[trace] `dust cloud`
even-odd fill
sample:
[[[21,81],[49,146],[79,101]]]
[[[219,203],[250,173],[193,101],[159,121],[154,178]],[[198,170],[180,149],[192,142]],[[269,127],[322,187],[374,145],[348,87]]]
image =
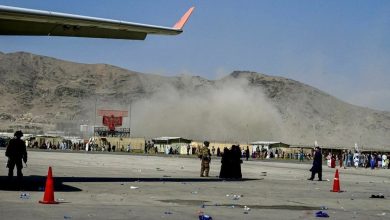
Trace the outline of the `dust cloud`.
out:
[[[283,136],[279,125],[281,120],[275,108],[267,101],[260,88],[249,87],[247,80],[231,79],[227,78],[209,83],[200,87],[194,86],[193,82],[186,76],[181,76],[179,84],[183,86],[179,89],[173,86],[166,85],[158,89],[153,95],[146,99],[142,99],[137,101],[132,104],[131,113],[131,124],[132,136],[144,137],[175,136],[198,140],[225,141],[234,141],[249,142],[259,140],[276,140]]]

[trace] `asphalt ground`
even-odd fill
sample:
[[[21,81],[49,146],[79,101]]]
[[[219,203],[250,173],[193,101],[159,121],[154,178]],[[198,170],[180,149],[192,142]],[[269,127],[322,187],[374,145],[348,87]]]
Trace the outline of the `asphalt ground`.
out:
[[[200,160],[193,157],[136,155],[117,153],[99,153],[47,151],[29,151],[28,167],[23,169],[24,183],[20,189],[14,182],[7,181],[6,156],[0,157],[0,219],[174,219],[198,219],[199,212],[210,216],[214,219],[317,219],[314,214],[319,211],[325,212],[333,219],[390,219],[390,170],[380,169],[373,170],[362,168],[339,169],[340,177],[341,193],[330,192],[336,170],[323,166],[323,181],[308,181],[310,164],[284,161],[244,161],[242,168],[243,179],[239,181],[222,180],[218,178],[221,163],[218,158],[213,159],[209,178],[199,178]],[[37,202],[43,199],[46,177],[49,165],[53,169],[55,198],[60,204],[46,205]],[[370,198],[371,196],[382,194],[385,198]],[[5,155],[2,148],[0,155]]]

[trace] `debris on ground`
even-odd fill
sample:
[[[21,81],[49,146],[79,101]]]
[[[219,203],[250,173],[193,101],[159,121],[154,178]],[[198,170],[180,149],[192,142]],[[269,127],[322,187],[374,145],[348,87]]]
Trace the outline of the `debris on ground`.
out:
[[[212,220],[212,217],[207,215],[202,214],[204,215],[199,215],[199,220]]]
[[[134,186],[130,186],[130,189],[138,189],[139,187]]]
[[[315,215],[317,217],[323,217],[328,218],[329,216],[326,212],[320,211],[318,212],[316,212]]]
[[[376,195],[372,194],[370,198],[379,198],[384,199],[385,198],[383,194],[378,194]]]
[[[30,194],[28,193],[24,193],[23,191],[20,195],[20,198],[23,199],[30,199]]]

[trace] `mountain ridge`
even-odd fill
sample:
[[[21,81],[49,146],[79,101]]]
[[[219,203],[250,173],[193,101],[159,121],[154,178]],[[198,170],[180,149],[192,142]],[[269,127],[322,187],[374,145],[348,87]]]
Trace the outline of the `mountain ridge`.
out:
[[[93,113],[96,106],[104,108],[125,108],[130,104],[133,116],[128,124],[132,128],[134,135],[149,137],[169,135],[176,136],[184,136],[195,139],[207,139],[236,141],[253,141],[261,139],[273,139],[298,144],[312,144],[315,140],[328,145],[351,146],[356,142],[366,146],[388,146],[390,126],[390,112],[370,109],[347,103],[316,88],[291,79],[247,71],[235,71],[219,80],[210,80],[197,76],[184,75],[168,77],[141,73],[106,64],[82,64],[24,52],[8,53],[0,53],[0,114],[1,130],[23,129],[27,131],[43,132],[49,130],[61,129],[60,123],[76,124],[85,121],[93,122],[99,120]],[[169,129],[160,129],[168,124],[164,119],[172,123]],[[111,100],[110,104],[96,100]],[[208,125],[206,129],[199,129],[205,125]]]

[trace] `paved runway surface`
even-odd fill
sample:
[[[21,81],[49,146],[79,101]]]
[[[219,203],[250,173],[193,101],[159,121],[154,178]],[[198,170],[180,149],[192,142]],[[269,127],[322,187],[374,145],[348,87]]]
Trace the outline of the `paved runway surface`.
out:
[[[323,166],[323,181],[308,181],[310,164],[278,162],[246,161],[242,164],[243,181],[226,181],[217,178],[221,164],[219,159],[214,159],[211,164],[210,178],[199,178],[200,162],[197,158],[190,158],[163,156],[153,156],[101,153],[80,153],[29,151],[28,167],[23,169],[25,184],[22,191],[7,182],[6,157],[0,156],[0,219],[151,219],[198,219],[199,211],[211,216],[214,220],[227,219],[316,219],[315,213],[325,206],[330,219],[390,219],[390,170],[372,170],[360,168],[339,169],[342,193],[331,192],[335,170]],[[52,166],[55,185],[55,197],[60,203],[56,205],[44,205],[37,202],[43,198],[43,190],[49,165]],[[371,194],[384,194],[384,199],[370,198]],[[25,198],[20,198],[22,193],[26,194]],[[245,206],[250,207],[249,211],[244,210]],[[5,155],[2,148],[0,155]]]

